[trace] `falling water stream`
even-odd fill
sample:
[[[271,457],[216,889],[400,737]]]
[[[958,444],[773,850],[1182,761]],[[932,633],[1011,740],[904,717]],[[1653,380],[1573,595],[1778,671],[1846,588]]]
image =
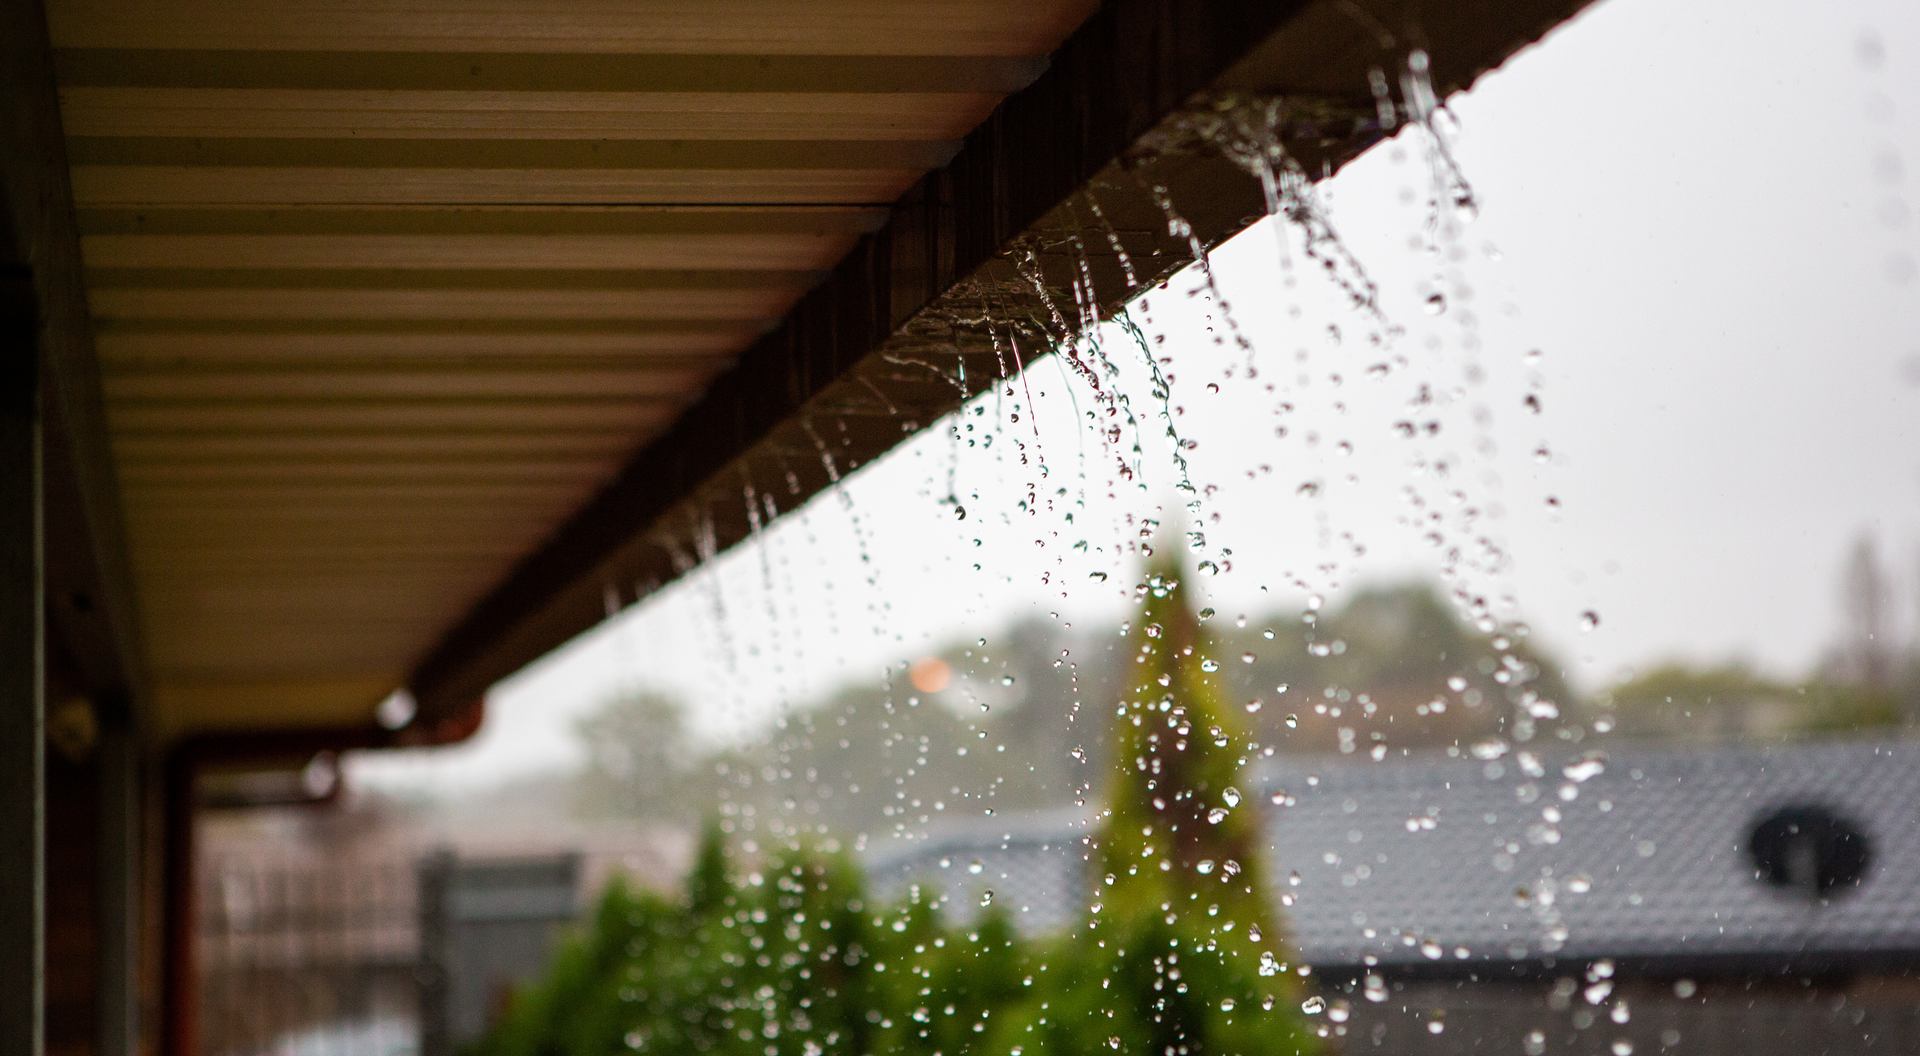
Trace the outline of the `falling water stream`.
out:
[[[771,1056],[906,1049],[1022,1056],[1081,1050],[1190,1056],[1177,1030],[1200,1030],[1217,1051],[1262,1052],[1259,1030],[1361,1050],[1389,1036],[1459,1037],[1471,1004],[1413,998],[1383,963],[1547,966],[1515,1050],[1539,1054],[1568,1030],[1631,1053],[1636,1011],[1609,960],[1554,966],[1581,943],[1582,906],[1637,903],[1603,860],[1569,861],[1561,852],[1610,829],[1634,788],[1610,754],[1616,713],[1572,684],[1552,650],[1601,626],[1598,608],[1546,613],[1536,635],[1511,534],[1559,524],[1567,499],[1542,348],[1503,279],[1502,253],[1475,234],[1502,202],[1477,194],[1461,162],[1465,128],[1435,92],[1428,54],[1373,71],[1363,100],[1223,96],[1195,105],[1169,149],[1224,155],[1259,184],[1268,230],[1212,247],[1185,217],[1207,215],[1155,177],[1150,154],[1128,171],[1165,225],[1150,241],[1116,224],[1118,192],[1096,186],[1063,207],[1075,229],[1032,234],[1008,248],[999,275],[931,313],[924,343],[887,360],[960,393],[960,407],[926,425],[875,386],[858,408],[817,409],[803,429],[828,487],[812,499],[776,498],[743,474],[748,547],[719,555],[713,518],[696,521],[675,563],[711,628],[713,700],[690,701],[688,801],[719,802],[713,833],[725,846],[723,937],[673,933],[686,949],[723,950],[712,1007],[721,1036]],[[1499,894],[1500,940],[1457,938],[1441,906],[1403,915],[1367,899],[1433,839],[1465,832],[1476,842],[1473,883]],[[1349,185],[1310,171],[1290,147],[1332,127],[1361,129],[1398,200],[1348,201]],[[854,414],[920,431],[871,465],[848,467],[841,441]],[[1296,953],[1290,919],[1310,920],[1354,949],[1352,978],[1330,978]],[[1397,766],[1448,774],[1445,788],[1406,787],[1389,803],[1344,790]],[[1368,210],[1396,219],[1400,244],[1348,243],[1336,223]],[[1295,815],[1316,819],[1312,846],[1273,846],[1268,825]],[[1636,834],[1624,854],[1658,863],[1673,850]],[[846,892],[835,854],[869,871],[857,898]],[[1034,880],[1017,855],[1058,863],[1068,879]],[[1180,271],[1137,247],[1181,245]],[[1340,897],[1354,908],[1332,924],[1314,915]],[[1093,1040],[1068,1044],[1064,1022]]]

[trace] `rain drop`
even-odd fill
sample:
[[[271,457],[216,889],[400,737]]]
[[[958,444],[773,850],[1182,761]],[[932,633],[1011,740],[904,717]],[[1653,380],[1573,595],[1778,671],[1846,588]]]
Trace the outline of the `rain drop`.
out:
[[[1428,314],[1437,316],[1446,310],[1447,303],[1443,294],[1436,292],[1425,298],[1425,307]]]
[[[1573,763],[1569,764],[1563,768],[1563,774],[1570,780],[1576,783],[1582,783],[1604,772],[1605,764],[1602,759],[1595,757],[1589,757]]]
[[[1509,751],[1509,745],[1504,741],[1498,738],[1488,738],[1473,745],[1471,751],[1475,757],[1484,761],[1497,760]]]
[[[1309,998],[1302,1002],[1301,1009],[1305,1014],[1312,1015],[1324,1012],[1326,1008],[1326,1003],[1323,998],[1316,995]]]
[[[1600,623],[1600,616],[1594,610],[1586,610],[1579,615],[1579,627],[1582,632],[1589,632],[1595,629]]]

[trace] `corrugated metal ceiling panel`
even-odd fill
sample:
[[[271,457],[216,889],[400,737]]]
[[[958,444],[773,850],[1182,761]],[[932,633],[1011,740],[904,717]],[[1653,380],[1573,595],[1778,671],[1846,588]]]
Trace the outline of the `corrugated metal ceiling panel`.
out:
[[[49,7],[85,262],[138,595],[164,730],[361,721],[439,635],[795,302],[919,175],[951,158],[955,141],[1042,69],[1041,61],[1093,10],[1092,0],[971,0],[914,4],[910,19],[891,0],[475,3],[54,0]]]

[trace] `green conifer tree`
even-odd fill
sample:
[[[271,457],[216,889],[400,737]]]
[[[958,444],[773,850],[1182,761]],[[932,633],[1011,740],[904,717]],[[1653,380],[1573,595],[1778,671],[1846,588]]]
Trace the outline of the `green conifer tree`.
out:
[[[1117,702],[1104,795],[1108,815],[1095,840],[1103,878],[1089,938],[1105,968],[1094,1014],[1112,1024],[1109,1047],[1155,1056],[1246,1056],[1311,1052],[1316,1046],[1297,1018],[1280,923],[1271,908],[1260,864],[1260,812],[1243,773],[1250,747],[1224,695],[1207,634],[1189,604],[1178,562],[1169,557],[1151,564],[1142,585],[1143,607],[1129,639],[1123,699]]]

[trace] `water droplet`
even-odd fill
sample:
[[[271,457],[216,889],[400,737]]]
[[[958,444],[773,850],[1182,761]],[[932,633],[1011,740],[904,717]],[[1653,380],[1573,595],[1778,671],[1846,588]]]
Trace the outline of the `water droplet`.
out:
[[[1529,393],[1523,399],[1523,406],[1532,413],[1537,415],[1542,413],[1542,404],[1540,399],[1537,394]]]
[[[1302,879],[1301,874],[1297,871],[1292,871],[1288,878],[1289,885],[1296,887],[1302,883]]]
[[[1302,1002],[1301,1009],[1305,1014],[1312,1015],[1324,1012],[1326,1008],[1326,1003],[1323,998],[1316,995],[1308,998]]]
[[[1596,757],[1589,757],[1567,765],[1563,769],[1563,774],[1570,780],[1576,783],[1582,783],[1604,772],[1605,764],[1603,759]]]
[[[1208,821],[1212,824],[1218,824],[1224,820],[1229,816],[1229,812],[1223,808],[1213,808],[1208,815]],[[1209,871],[1203,868],[1202,872]]]
[[[1208,607],[1200,610],[1197,617],[1203,622],[1212,618],[1216,615],[1215,609]]]
[[[968,865],[968,871],[970,874],[977,875],[983,871],[984,866],[982,860],[976,859]]]
[[[1277,974],[1281,970],[1281,966],[1277,959],[1271,951],[1263,951],[1260,960],[1258,970],[1259,974],[1264,977],[1270,977]],[[1250,931],[1249,937],[1258,940],[1254,932]]]
[[[1235,788],[1230,786],[1222,792],[1222,798],[1228,808],[1237,807],[1241,801],[1243,795]]]
[[[1444,950],[1438,942],[1431,939],[1427,939],[1420,942],[1420,949],[1423,955],[1432,960],[1440,960],[1444,954]]]
[[[983,891],[980,901],[980,905],[984,907],[991,905],[993,898],[993,893],[991,888]]]
[[[1256,698],[1248,702],[1245,706],[1247,713],[1256,713],[1261,710],[1263,703],[1260,699]]]
[[[1223,1011],[1232,1011],[1236,1006],[1236,1002],[1231,998],[1225,998],[1221,1000],[1219,1008]]]
[[[964,506],[956,504],[955,511],[957,520],[966,520],[967,512]]]
[[[1611,1046],[1611,1050],[1614,1056],[1630,1056],[1634,1049],[1632,1041],[1625,1038],[1615,1039]]]
[[[1160,638],[1163,632],[1161,625],[1154,623],[1146,626],[1145,631],[1149,638]]]
[[[1209,673],[1216,672],[1220,669],[1217,662],[1211,659],[1202,660],[1201,667],[1202,670]]]
[[[1503,740],[1499,738],[1489,738],[1472,745],[1471,752],[1476,758],[1486,761],[1495,760],[1505,755],[1509,750],[1509,745]]]
[[[1002,686],[1011,686],[1015,684],[1015,677],[1009,674],[1002,677],[1001,682]]]
[[[1203,875],[1211,874],[1215,867],[1215,862],[1210,859],[1206,859],[1199,862],[1196,866],[1196,871]]]
[[[1462,676],[1456,675],[1448,678],[1447,683],[1449,689],[1455,692],[1460,692],[1465,690],[1468,684],[1467,680]]]
[[[1285,720],[1285,725],[1290,729],[1297,729],[1299,721],[1297,714],[1289,714]]]
[[[1446,310],[1447,303],[1443,294],[1436,292],[1425,298],[1425,308],[1429,315],[1440,315]]]
[[[1543,464],[1548,462],[1552,459],[1552,454],[1550,450],[1546,445],[1542,444],[1535,449],[1532,454],[1533,460],[1537,463]]]
[[[1586,610],[1579,615],[1579,627],[1582,632],[1592,632],[1600,623],[1600,618],[1596,611]]]

